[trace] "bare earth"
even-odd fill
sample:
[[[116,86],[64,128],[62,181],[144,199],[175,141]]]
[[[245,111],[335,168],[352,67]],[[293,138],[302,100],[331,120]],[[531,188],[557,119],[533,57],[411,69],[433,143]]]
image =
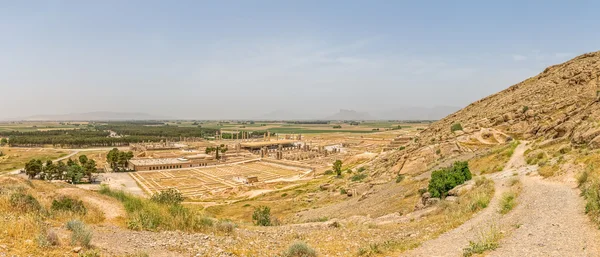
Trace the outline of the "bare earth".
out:
[[[406,253],[402,256],[462,256],[464,248],[468,246],[470,241],[477,241],[479,234],[489,230],[491,226],[496,226],[504,235],[497,250],[486,253],[490,256],[598,256],[600,252],[598,245],[600,234],[594,227],[589,219],[583,212],[584,201],[579,195],[577,189],[561,183],[544,181],[539,177],[526,176],[532,171],[536,170],[538,166],[526,166],[523,155],[527,148],[526,143],[522,143],[515,150],[513,155],[503,171],[487,176],[495,181],[495,194],[488,207],[473,218],[457,228],[447,232],[435,239],[423,243],[420,247]],[[518,206],[505,216],[498,213],[500,195],[508,188],[503,184],[516,175],[519,176],[524,188],[518,198]]]

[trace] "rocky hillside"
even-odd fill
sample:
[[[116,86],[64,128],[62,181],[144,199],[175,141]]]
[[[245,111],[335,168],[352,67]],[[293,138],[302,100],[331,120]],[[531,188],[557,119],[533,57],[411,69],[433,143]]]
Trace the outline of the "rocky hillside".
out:
[[[598,102],[600,94],[600,52],[595,52],[582,55],[564,63],[548,67],[538,75],[471,104],[465,108],[437,122],[421,133],[421,142],[429,142],[433,139],[444,141],[455,138],[463,133],[468,133],[485,128],[494,128],[505,133],[519,138],[530,139],[542,138],[546,139],[569,138],[573,144],[589,144],[593,147],[600,147],[600,103]],[[451,126],[457,123],[462,125],[463,131],[451,132]]]
[[[543,140],[550,141],[567,140],[576,145],[588,145],[592,148],[600,148],[600,51],[582,55],[564,63],[546,68],[542,73],[495,94],[479,100],[433,124],[422,132],[401,150],[385,153],[372,163],[374,173],[391,177],[398,172],[415,176],[433,168],[449,164],[454,160],[472,158],[481,149],[486,149],[493,145],[502,144],[513,138],[531,140]]]

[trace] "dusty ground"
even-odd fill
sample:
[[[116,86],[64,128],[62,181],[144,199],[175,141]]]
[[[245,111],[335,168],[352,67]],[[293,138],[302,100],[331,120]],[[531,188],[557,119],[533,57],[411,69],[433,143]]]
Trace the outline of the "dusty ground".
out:
[[[583,211],[584,207],[583,199],[580,197],[577,189],[563,183],[544,181],[538,176],[527,176],[533,174],[538,166],[526,166],[523,155],[526,149],[525,143],[517,147],[513,156],[503,171],[489,176],[496,181],[496,193],[487,209],[459,227],[425,243],[420,247],[405,253],[408,256],[462,256],[464,248],[468,246],[470,241],[477,241],[479,234],[488,230],[493,226],[501,230],[505,236],[499,243],[499,248],[489,253],[488,256],[597,256],[600,252],[598,245],[600,234]],[[516,173],[523,184],[523,190],[518,199],[518,205],[513,211],[506,215],[500,215],[499,210],[499,196],[507,189],[506,181]]]

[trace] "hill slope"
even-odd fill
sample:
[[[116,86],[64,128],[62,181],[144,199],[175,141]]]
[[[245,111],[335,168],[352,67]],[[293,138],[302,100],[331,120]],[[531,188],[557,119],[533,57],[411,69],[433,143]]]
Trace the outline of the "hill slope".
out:
[[[546,139],[569,138],[575,144],[590,144],[594,146],[600,145],[600,128],[598,122],[600,118],[600,105],[598,95],[600,88],[600,52],[595,52],[582,55],[564,63],[546,68],[543,72],[538,75],[471,104],[465,108],[433,124],[421,134],[424,142],[428,142],[432,139],[443,140],[454,138],[461,133],[451,133],[450,127],[456,123],[460,123],[466,133],[484,128],[495,128],[511,135],[528,139],[542,137]]]

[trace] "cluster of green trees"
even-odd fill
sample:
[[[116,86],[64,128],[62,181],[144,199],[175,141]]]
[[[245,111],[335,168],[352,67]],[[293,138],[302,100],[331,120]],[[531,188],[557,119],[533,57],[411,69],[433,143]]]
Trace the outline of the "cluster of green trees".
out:
[[[110,122],[101,124],[95,124],[91,127],[79,129],[69,130],[29,131],[0,131],[0,137],[8,137],[10,140],[4,140],[0,142],[12,146],[35,146],[52,145],[55,147],[91,147],[124,146],[131,143],[148,142],[157,142],[167,140],[175,141],[180,139],[180,137],[207,137],[215,135],[216,129],[193,127],[182,127],[166,125],[159,122]],[[122,137],[109,137],[110,133],[109,131],[114,131]]]
[[[188,127],[182,127],[167,125],[148,124],[140,122],[111,122],[106,124],[96,126],[96,129],[103,131],[108,130],[114,131],[120,135],[126,135],[126,137],[137,136],[154,137],[155,139],[149,141],[157,141],[166,139],[171,140],[179,140],[180,137],[203,137],[214,136],[217,130],[210,128]]]
[[[468,166],[468,162],[464,161],[465,162],[456,162],[450,167],[438,170],[432,172],[430,181],[428,186],[428,190],[432,197],[445,197],[448,193],[448,191],[457,186],[462,184],[466,181],[470,180],[472,176]]]
[[[1,138],[0,141],[0,146],[6,146],[4,145],[8,144],[8,142],[7,138]]]
[[[92,129],[80,129],[76,130],[64,130],[36,131],[22,132],[18,131],[4,132],[0,132],[0,136],[6,136],[10,138],[6,142],[11,146],[36,146],[51,145],[55,147],[95,147],[118,146],[122,146],[140,142],[149,141],[157,142],[165,139],[154,136],[138,136],[116,137],[109,137],[110,133],[105,131],[100,131]]]
[[[221,146],[211,147],[207,147],[205,151],[206,154],[211,154],[209,153],[215,152],[215,159],[219,160],[222,157],[218,154],[220,153],[223,154],[227,152],[228,150],[228,148],[223,144],[219,145]]]
[[[76,160],[68,159],[67,162],[59,161],[55,163],[49,160],[44,163],[38,159],[31,159],[25,166],[25,173],[31,179],[38,178],[44,180],[66,180],[73,184],[80,183],[82,178],[86,177],[89,182],[94,182],[94,178],[93,173],[97,173],[96,161],[88,159],[86,155],[82,155]]]
[[[134,157],[133,152],[129,151],[121,151],[116,148],[113,148],[113,149],[109,151],[106,157],[107,162],[113,170],[117,172],[120,171],[125,171],[127,168],[128,161]]]

